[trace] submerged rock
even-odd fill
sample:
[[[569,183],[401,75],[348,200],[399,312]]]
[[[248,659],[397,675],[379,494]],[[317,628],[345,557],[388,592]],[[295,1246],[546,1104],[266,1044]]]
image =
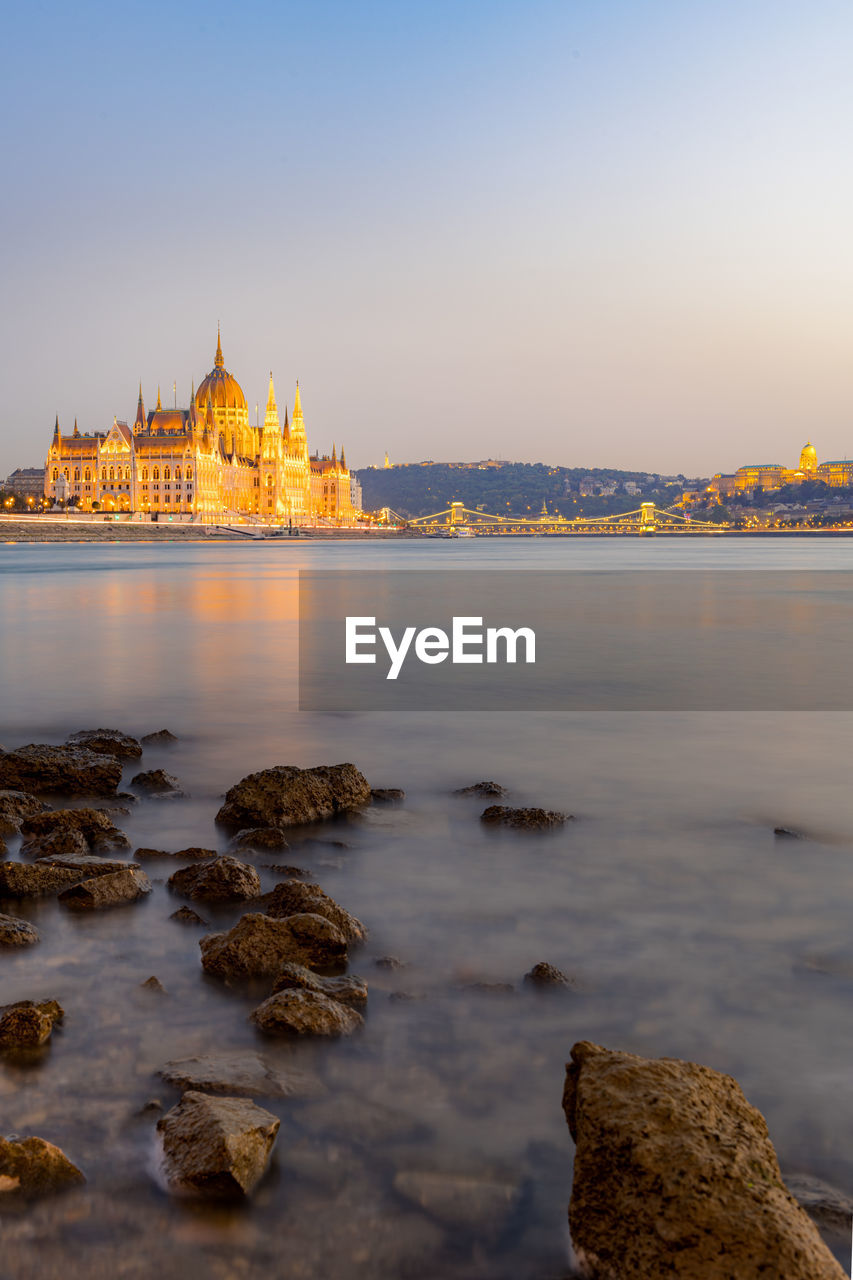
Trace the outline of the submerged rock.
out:
[[[497,805],[491,805],[481,815],[481,821],[487,824],[500,825],[516,829],[535,830],[549,829],[558,826],[571,819],[572,815],[568,815],[557,811],[550,811],[533,807],[519,808]]]
[[[573,985],[572,980],[558,968],[546,962],[539,962],[524,976],[524,983],[539,987],[569,987]]]
[[[304,770],[294,766],[281,765],[247,776],[229,790],[216,818],[217,822],[239,828],[262,826],[287,827],[320,821],[360,808],[370,802],[370,786],[354,764],[344,763],[331,766],[320,766]]]
[[[819,1227],[837,1233],[842,1233],[849,1238],[853,1216],[853,1199],[830,1185],[810,1175],[788,1175],[784,1180],[788,1189],[800,1206]]]
[[[793,829],[782,826],[778,826],[774,828],[774,837],[799,840],[804,838],[803,833]]]
[[[90,877],[136,867],[135,863],[98,858],[92,855],[59,855],[55,858],[40,859],[33,863],[0,862],[0,898],[19,898],[50,895]]]
[[[238,1051],[230,1053],[203,1055],[167,1062],[159,1073],[165,1082],[179,1089],[236,1096],[297,1097],[315,1097],[325,1095],[326,1089],[317,1078],[295,1068],[269,1065],[258,1053],[250,1051]]]
[[[184,923],[201,925],[205,926],[209,923],[196,912],[187,906],[183,906],[171,914],[169,918]]]
[[[35,1137],[7,1139],[0,1137],[0,1204],[5,1195],[17,1193],[25,1197],[34,1197],[54,1192],[86,1182],[85,1176],[64,1154],[59,1148],[41,1138]]]
[[[325,969],[339,968],[347,962],[347,940],[337,927],[324,917],[313,914],[303,914],[277,919],[258,913],[245,914],[229,931],[207,935],[199,941],[205,971],[223,979],[236,980],[277,976],[284,963],[291,961],[314,968]]]
[[[154,974],[140,984],[140,988],[155,994],[166,994],[166,989],[161,982]]]
[[[270,826],[262,827],[246,828],[238,832],[233,839],[233,845],[238,848],[261,850],[283,850],[290,847],[282,827]]]
[[[374,963],[378,968],[391,971],[395,971],[407,967],[407,962],[404,961],[393,955],[385,955],[375,959]]]
[[[405,798],[405,791],[398,788],[371,788],[371,798],[374,803],[385,804],[392,804],[402,802]]]
[[[30,744],[0,756],[0,787],[36,793],[54,792],[69,795],[114,795],[121,778],[122,764],[115,757],[102,755],[82,747]]]
[[[188,1090],[177,1105],[159,1120],[157,1127],[163,1150],[163,1174],[172,1193],[215,1199],[241,1198],[250,1194],[266,1172],[280,1124],[278,1118],[244,1098],[219,1097]]]
[[[465,796],[492,797],[499,798],[508,795],[508,789],[497,782],[484,780],[463,788],[456,789],[453,794]]]
[[[134,851],[134,858],[141,859],[152,858],[196,860],[210,860],[219,856],[216,850],[198,847],[190,847],[173,853],[156,849],[141,847]]]
[[[260,877],[254,868],[229,856],[221,856],[212,861],[184,868],[174,873],[167,882],[168,888],[174,892],[198,901],[241,901],[259,897],[261,892]]]
[[[167,729],[163,729],[143,735],[141,739],[142,745],[147,747],[162,746],[168,746],[178,741],[178,738]]]
[[[267,1035],[321,1036],[334,1037],[349,1035],[363,1025],[363,1018],[356,1010],[316,990],[288,988],[270,996],[250,1015],[250,1020]]]
[[[90,878],[64,890],[58,896],[58,900],[70,910],[79,911],[99,910],[126,905],[136,901],[150,892],[151,884],[144,872],[134,867]]]
[[[772,1274],[790,1280],[841,1280],[845,1274],[822,1241],[816,1228],[785,1187],[763,1116],[749,1104],[734,1079],[707,1068],[681,1060],[650,1060],[583,1042],[574,1046],[566,1077],[563,1105],[576,1148],[569,1222],[583,1276],[643,1280],[677,1274],[682,1280],[707,1280],[712,1277],[760,1280]]]
[[[0,1049],[6,1050],[16,1048],[35,1048],[45,1043],[50,1037],[54,1024],[62,1021],[65,1012],[55,1000],[35,1002],[27,1000],[0,1007]]]
[[[324,995],[340,1003],[358,1007],[366,1006],[368,996],[368,986],[364,980],[353,974],[347,974],[337,977],[322,977],[304,966],[292,962],[284,964],[274,984],[272,994],[289,989],[299,989],[310,990]]]
[[[162,769],[155,769],[140,772],[131,779],[130,785],[150,795],[165,795],[184,796],[178,778]]]
[[[275,918],[281,918],[304,913],[311,913],[323,916],[337,926],[350,943],[363,942],[367,932],[363,924],[343,908],[317,885],[298,881],[289,881],[278,885],[264,899],[264,909],[266,914]]]
[[[50,855],[88,853],[105,853],[130,849],[130,843],[125,834],[114,825],[109,814],[102,809],[82,808],[54,810],[25,819],[22,824],[22,834],[26,837],[20,852],[31,857],[42,857]]]
[[[100,754],[108,755],[121,759],[138,758],[142,756],[142,744],[136,739],[115,729],[97,729],[76,732],[66,740],[69,745],[83,747]]]
[[[0,790],[0,835],[13,835],[18,833],[24,820],[47,810],[48,806],[36,796],[22,791],[12,790]]]
[[[6,914],[0,914],[0,948],[9,947],[22,947],[36,944],[40,941],[40,937],[35,927],[28,922]]]
[[[467,1175],[453,1171],[401,1170],[394,1178],[394,1189],[447,1227],[471,1232],[485,1240],[494,1240],[504,1231],[520,1197],[520,1185],[503,1177],[484,1174]]]

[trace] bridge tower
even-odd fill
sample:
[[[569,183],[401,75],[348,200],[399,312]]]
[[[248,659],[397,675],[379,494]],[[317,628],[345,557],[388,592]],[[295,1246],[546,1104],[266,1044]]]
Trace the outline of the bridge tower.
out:
[[[464,511],[464,503],[456,501],[451,503],[449,522],[450,525],[464,524],[464,519],[463,513]]]
[[[639,529],[640,535],[647,534],[655,534],[657,526],[655,503],[650,502],[641,503]]]

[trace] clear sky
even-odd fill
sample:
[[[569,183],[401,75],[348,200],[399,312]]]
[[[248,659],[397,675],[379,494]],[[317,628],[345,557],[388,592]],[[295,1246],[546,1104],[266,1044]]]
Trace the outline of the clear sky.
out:
[[[807,437],[822,460],[853,455],[853,10],[848,0],[478,0],[197,3],[33,2],[4,8],[0,212],[2,255],[0,471],[42,463],[57,410],[64,429],[106,429],[114,415],[133,419],[139,378],[146,398],[188,403],[191,384],[211,369],[219,320],[226,364],[262,413],[270,367],[282,407],[299,377],[310,445],[345,444],[351,466],[393,460],[505,458],[705,474],[751,462],[795,462]]]

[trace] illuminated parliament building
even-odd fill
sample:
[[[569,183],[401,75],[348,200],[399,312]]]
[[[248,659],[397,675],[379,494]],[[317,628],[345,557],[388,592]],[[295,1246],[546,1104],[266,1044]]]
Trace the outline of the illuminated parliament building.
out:
[[[45,466],[44,491],[47,500],[73,503],[81,510],[132,512],[211,520],[250,516],[298,525],[324,518],[352,522],[358,515],[351,503],[351,482],[343,448],[339,459],[335,447],[330,456],[309,455],[298,381],[291,421],[285,408],[283,424],[279,418],[271,373],[263,425],[251,426],[245,395],[235,377],[226,370],[218,334],[214,367],[192,394],[189,409],[162,408],[158,389],[156,408],[146,414],[141,386],[134,425],[115,420],[108,431],[80,433],[76,421],[72,435],[62,435],[57,419]]]

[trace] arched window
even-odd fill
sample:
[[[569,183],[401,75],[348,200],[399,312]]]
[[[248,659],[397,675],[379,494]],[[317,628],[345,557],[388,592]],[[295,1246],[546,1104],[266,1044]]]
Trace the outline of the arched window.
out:
[[[112,482],[115,478],[114,468],[110,466],[109,473],[109,478]]]
[[[64,476],[66,480],[70,480],[69,468],[65,467],[63,471]]]
[[[191,481],[193,477],[192,471],[192,467],[186,467],[186,480]]]
[[[273,478],[271,474],[268,474],[266,478],[266,483],[268,488],[271,488],[273,484]]]
[[[142,469],[142,480],[147,481],[149,477],[148,472],[148,468],[146,467]]]
[[[131,474],[130,467],[126,467],[125,472],[125,479],[129,481],[131,477]]]
[[[171,469],[168,465],[164,469],[164,479],[167,480],[171,479]]]
[[[104,466],[101,471],[101,478],[102,482],[105,482],[107,478],[107,470]]]
[[[52,479],[55,483],[58,479],[58,469],[54,467],[52,474]]]
[[[75,482],[79,482],[80,478],[80,468],[75,468],[74,474],[74,478]]]
[[[159,467],[154,467],[153,472],[153,479],[157,482],[160,478],[160,474]]]
[[[84,471],[84,481],[89,482],[91,481],[91,469],[87,467]]]
[[[181,479],[181,468],[177,467],[175,471],[175,479],[180,482]]]

